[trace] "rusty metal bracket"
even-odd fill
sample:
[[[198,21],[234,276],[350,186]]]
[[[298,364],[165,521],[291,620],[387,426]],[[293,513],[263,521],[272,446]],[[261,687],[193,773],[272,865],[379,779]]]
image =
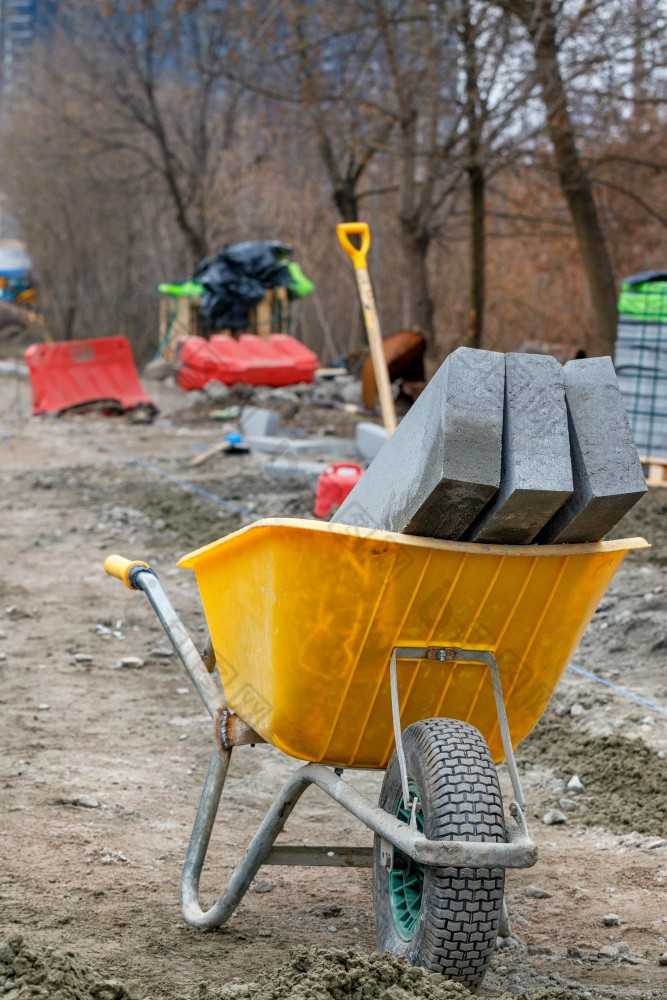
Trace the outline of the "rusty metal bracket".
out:
[[[219,708],[216,713],[215,724],[216,743],[221,752],[230,751],[234,746],[247,745],[252,745],[267,742],[238,716],[225,708]]]

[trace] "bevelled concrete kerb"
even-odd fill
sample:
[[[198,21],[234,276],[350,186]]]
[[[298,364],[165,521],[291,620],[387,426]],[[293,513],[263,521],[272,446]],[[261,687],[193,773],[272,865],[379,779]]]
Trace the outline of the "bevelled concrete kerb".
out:
[[[506,355],[502,474],[499,492],[465,535],[468,540],[493,543],[522,544],[531,542],[572,493],[573,487],[563,369],[556,359],[548,355],[514,353]]]
[[[564,367],[564,376],[570,435],[574,485],[574,492],[536,539],[541,543],[575,543],[601,540],[647,490],[644,476],[613,365],[609,356],[570,361]]]
[[[459,539],[497,491],[500,484],[505,366],[504,356],[500,353],[460,348],[448,357],[332,519],[336,522],[444,539]]]

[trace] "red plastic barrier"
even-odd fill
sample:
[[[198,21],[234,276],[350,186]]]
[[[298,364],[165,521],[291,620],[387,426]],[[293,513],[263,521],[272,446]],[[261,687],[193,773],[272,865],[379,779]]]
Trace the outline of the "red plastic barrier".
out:
[[[241,382],[248,384],[277,387],[303,382],[311,383],[319,363],[316,355],[293,337],[285,334],[272,334],[267,341],[254,334],[242,334],[238,340],[225,335],[213,335],[208,341],[200,337],[187,337],[180,342],[178,355],[179,365],[177,380],[180,387],[187,390],[201,388],[213,379],[229,385]]]
[[[109,401],[125,410],[132,409],[142,404],[158,409],[145,392],[139,380],[129,341],[123,335],[105,338],[29,345],[25,353],[32,388],[34,414],[58,412],[87,403]]]

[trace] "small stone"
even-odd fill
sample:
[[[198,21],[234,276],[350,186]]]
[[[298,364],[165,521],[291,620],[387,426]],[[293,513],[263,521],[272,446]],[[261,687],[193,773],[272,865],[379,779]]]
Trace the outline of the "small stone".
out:
[[[186,687],[180,687],[176,689],[176,693],[180,695],[184,695],[188,693],[189,689]]]
[[[134,656],[127,656],[118,660],[116,664],[116,668],[121,669],[125,668],[130,669],[141,669],[144,665],[144,661],[140,657]]]
[[[610,913],[603,916],[603,924],[606,926],[620,926],[621,922],[620,918],[616,913]]]
[[[616,944],[616,950],[619,955],[630,955],[631,951],[630,947],[627,942],[621,941]]]
[[[667,840],[663,838],[657,838],[651,841],[650,841],[645,844],[645,850],[653,850],[661,848],[667,846]]]
[[[578,775],[573,775],[568,782],[566,786],[567,790],[572,793],[576,794],[580,794],[584,792],[585,788]]]
[[[224,401],[230,395],[230,390],[228,386],[216,380],[211,380],[205,385],[204,390],[207,397],[217,403]]]
[[[5,631],[1,630],[0,631],[0,640],[3,640],[7,638],[7,635]]]
[[[498,937],[497,939],[496,946],[497,950],[503,950],[510,949],[518,947],[518,943],[517,939],[511,936],[506,937]]]
[[[331,925],[327,928],[330,933],[337,933],[337,928],[335,925]]]
[[[604,946],[598,950],[598,957],[604,957],[614,959],[616,959],[618,956],[617,948],[613,945]]]
[[[542,821],[544,825],[552,825],[565,824],[567,821],[565,814],[559,810],[555,809],[550,809],[544,816]]]
[[[92,663],[93,659],[92,655],[84,653],[75,653],[74,658],[75,662],[80,663]]]
[[[570,709],[570,715],[573,717],[577,717],[585,714],[585,710],[584,706],[579,703],[574,703]]]
[[[174,650],[170,648],[166,647],[157,647],[152,649],[151,650],[151,655],[161,658],[167,659],[174,655]]]
[[[567,957],[573,959],[580,959],[584,957],[584,953],[579,947],[575,946],[569,946],[567,949]]]
[[[325,918],[331,918],[340,916],[342,911],[341,905],[333,904],[328,904],[324,906],[316,907],[310,911],[317,916]]]
[[[251,887],[254,892],[259,893],[267,893],[273,890],[274,886],[271,880],[265,878],[261,878],[253,883]]]
[[[537,899],[546,899],[551,898],[551,894],[545,890],[532,885],[525,888],[523,892],[525,897]]]
[[[0,653],[0,662],[3,662],[7,660],[7,657],[5,653]]]
[[[659,956],[658,963],[661,966],[667,966],[667,951],[663,953]]]
[[[72,799],[72,805],[76,807],[94,809],[101,808],[101,804],[95,797],[88,795],[82,795]]]
[[[570,799],[564,798],[559,799],[559,804],[563,812],[567,813],[570,812],[574,812],[578,811],[580,807],[578,803]]]
[[[188,739],[189,737],[189,735],[184,733],[179,735],[179,739],[180,741],[184,741]]]
[[[44,703],[45,704],[40,704],[38,707],[38,711],[47,711],[51,708],[48,704]]]

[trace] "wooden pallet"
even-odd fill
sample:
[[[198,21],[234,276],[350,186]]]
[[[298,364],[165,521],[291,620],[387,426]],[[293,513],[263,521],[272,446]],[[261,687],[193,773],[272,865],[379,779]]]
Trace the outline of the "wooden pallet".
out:
[[[645,457],[639,457],[645,472],[647,485],[655,487],[667,487],[667,458]]]

